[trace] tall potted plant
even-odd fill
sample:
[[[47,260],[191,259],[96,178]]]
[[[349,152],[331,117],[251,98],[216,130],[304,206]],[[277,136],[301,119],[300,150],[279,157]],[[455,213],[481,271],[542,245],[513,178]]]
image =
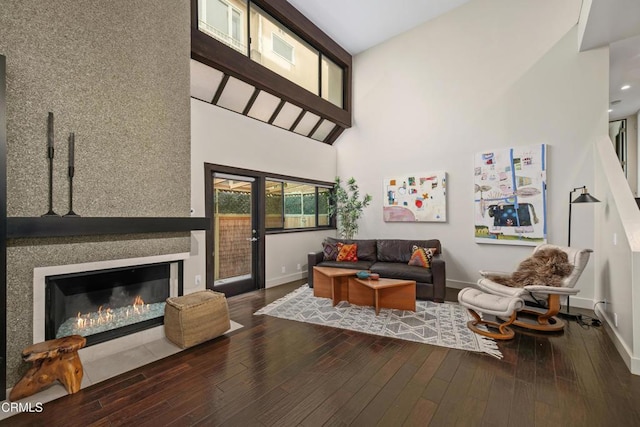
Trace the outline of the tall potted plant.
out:
[[[369,205],[372,199],[369,194],[365,194],[362,200],[360,197],[359,188],[356,182],[355,178],[351,177],[344,186],[340,177],[336,177],[334,184],[334,190],[331,197],[331,202],[329,208],[329,214],[336,217],[339,235],[345,239],[353,239],[358,231],[358,220],[362,215],[363,209]]]

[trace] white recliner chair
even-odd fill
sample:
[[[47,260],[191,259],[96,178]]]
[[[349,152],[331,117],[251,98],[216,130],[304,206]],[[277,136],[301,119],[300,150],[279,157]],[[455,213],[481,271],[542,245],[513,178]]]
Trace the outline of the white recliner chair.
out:
[[[569,262],[575,267],[570,275],[563,279],[562,287],[544,286],[526,286],[522,288],[505,286],[491,280],[486,276],[510,276],[512,273],[489,271],[479,271],[483,278],[478,280],[477,285],[483,292],[500,296],[522,298],[525,302],[534,303],[534,307],[528,304],[518,312],[517,317],[512,323],[517,326],[539,331],[559,331],[564,328],[565,322],[556,316],[560,310],[560,297],[576,295],[580,290],[573,288],[587,264],[592,250],[588,249],[578,249],[548,244],[543,244],[535,247],[534,252],[546,248],[556,248],[564,251],[568,254]]]

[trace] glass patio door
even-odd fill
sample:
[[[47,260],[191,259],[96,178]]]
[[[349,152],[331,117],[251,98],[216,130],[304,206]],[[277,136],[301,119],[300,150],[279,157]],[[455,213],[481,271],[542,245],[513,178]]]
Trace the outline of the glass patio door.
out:
[[[208,247],[212,249],[209,254],[211,258],[207,270],[207,287],[216,291],[223,292],[229,296],[257,289],[258,251],[260,244],[257,209],[257,180],[252,177],[214,172],[212,176],[212,185],[213,193],[211,209],[212,231]]]

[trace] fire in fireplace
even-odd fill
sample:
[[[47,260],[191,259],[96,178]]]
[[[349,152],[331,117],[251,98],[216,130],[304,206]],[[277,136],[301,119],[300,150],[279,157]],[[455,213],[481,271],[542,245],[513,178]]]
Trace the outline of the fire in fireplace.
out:
[[[87,337],[87,346],[150,328],[163,323],[165,300],[171,295],[170,276],[170,263],[147,265],[50,276],[45,277],[45,340],[76,334]],[[179,283],[179,296],[183,287]]]

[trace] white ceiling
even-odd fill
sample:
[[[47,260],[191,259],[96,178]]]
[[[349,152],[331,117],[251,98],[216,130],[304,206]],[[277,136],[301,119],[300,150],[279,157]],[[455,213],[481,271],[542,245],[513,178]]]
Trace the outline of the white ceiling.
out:
[[[394,1],[370,0],[287,0],[297,9],[351,54],[355,55],[365,50],[466,3],[471,0],[398,0]],[[616,119],[634,114],[640,110],[640,0],[583,0],[583,6],[591,4],[589,17],[583,39],[581,50],[610,45],[610,101],[621,100],[621,102],[611,107],[610,119]],[[624,91],[619,89],[626,83],[632,87]]]
[[[468,0],[331,0],[287,0],[292,5],[352,55],[355,55],[367,49],[447,12],[471,0]]]
[[[591,5],[583,39],[582,40],[581,50],[585,50],[610,45],[610,82],[609,102],[621,101],[610,106],[610,120],[622,118],[637,113],[640,109],[640,0],[590,0]],[[626,90],[620,90],[625,85],[631,86]],[[583,8],[587,5],[588,1],[583,1]]]

